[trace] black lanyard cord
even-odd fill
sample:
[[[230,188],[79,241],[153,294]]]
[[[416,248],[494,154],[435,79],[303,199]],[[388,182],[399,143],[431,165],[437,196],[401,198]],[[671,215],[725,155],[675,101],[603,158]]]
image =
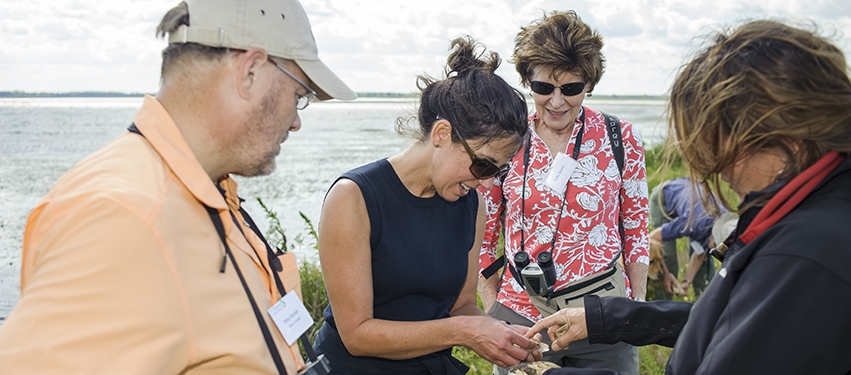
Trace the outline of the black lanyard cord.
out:
[[[250,303],[263,336],[278,371],[280,375],[288,375],[272,335],[235,259],[228,245],[223,223],[216,209],[205,205],[209,215],[224,247],[225,251],[220,268],[220,273],[224,273],[228,258],[230,258]],[[265,245],[269,262],[276,286],[282,297],[287,294],[278,274],[282,270],[282,266],[276,254],[260,232],[257,226],[245,210],[240,206],[240,213],[258,237]],[[317,356],[305,332],[300,338],[310,362],[317,363]],[[232,211],[228,210],[235,224],[247,241],[246,236]],[[127,128],[129,132],[144,136],[134,124]],[[325,365],[324,360],[320,364]]]
[[[621,181],[623,181],[624,155],[624,149],[621,137],[621,132],[620,121],[617,117],[601,112],[604,117],[607,128],[607,133],[612,152],[617,165]],[[523,162],[524,168],[522,192],[521,200],[523,208],[521,224],[521,251],[525,252],[525,197],[527,177],[527,169],[529,161],[529,149],[531,145],[531,132],[528,132],[525,142]],[[508,268],[518,281],[520,277],[511,263],[506,261],[507,257],[503,254],[481,272],[482,277],[489,278],[502,268],[501,279],[505,272],[505,268]],[[621,239],[621,245],[618,252],[607,267],[607,269],[612,267],[617,261],[623,251],[624,251],[626,238],[623,222],[623,212],[621,211],[618,216],[618,226]],[[583,127],[585,122],[585,113],[583,108],[582,119]],[[563,210],[565,202],[563,201],[561,214]],[[577,152],[578,147],[575,147],[574,153]],[[550,249],[554,250],[554,242]],[[503,204],[505,204],[504,200],[505,196],[503,194]],[[558,222],[556,229],[561,225]],[[574,155],[575,160],[579,155]]]
[[[282,297],[287,294],[278,273],[282,271],[283,267],[276,253],[267,242],[264,236],[260,233],[259,229],[253,220],[244,209],[240,207],[240,212],[247,224],[257,236],[264,244],[267,250],[268,259],[277,288]],[[300,337],[304,349],[308,356],[309,362],[316,362],[317,356],[307,336],[307,332]],[[245,235],[240,226],[238,224],[237,226],[245,237]],[[236,219],[231,212],[232,217],[235,223]]]
[[[263,336],[279,374],[287,375],[287,372],[267,324],[266,323],[237,263],[228,245],[222,222],[217,209],[205,205],[206,208],[224,246],[226,255],[229,257],[234,267],[244,289],[251,305],[257,321],[260,327]]]
[[[523,183],[521,195],[521,252],[525,252],[525,221],[526,217],[525,212],[525,193],[526,189],[530,149],[531,147],[531,131],[529,135],[524,152],[523,163]],[[585,114],[584,109],[580,119],[582,124],[578,132],[575,141],[572,156],[573,160],[578,160],[585,127]],[[549,252],[553,253],[555,244],[559,233],[559,229],[567,197],[569,182],[565,187],[564,195],[562,198],[562,203],[559,214]]]
[[[287,293],[278,274],[278,272],[282,271],[282,266],[276,254],[259,231],[259,230],[254,222],[244,209],[240,206],[239,210],[246,223],[263,243],[266,247],[268,260],[270,265],[275,283],[278,290],[282,297]],[[237,219],[232,211],[228,210],[233,221],[245,239],[248,241],[247,237],[239,224]]]
[[[277,288],[282,297],[286,295],[286,291],[278,274],[283,269],[281,263],[276,254],[268,243],[259,231],[259,229],[253,220],[244,209],[240,207],[240,212],[246,223],[264,244],[267,250],[267,253],[274,280]],[[316,362],[317,356],[305,332],[300,338],[305,351],[308,356],[309,362]],[[243,236],[247,240],[246,236],[238,222],[233,212],[229,211],[232,219]],[[223,243],[227,246],[226,242]]]

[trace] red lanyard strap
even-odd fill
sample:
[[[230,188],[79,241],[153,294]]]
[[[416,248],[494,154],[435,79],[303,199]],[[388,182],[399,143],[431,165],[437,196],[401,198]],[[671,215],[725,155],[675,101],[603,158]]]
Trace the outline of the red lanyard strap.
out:
[[[842,162],[843,157],[838,151],[831,151],[810,167],[786,184],[766,205],[757,215],[747,229],[739,238],[747,244],[788,214],[816,188],[827,176],[831,172]]]

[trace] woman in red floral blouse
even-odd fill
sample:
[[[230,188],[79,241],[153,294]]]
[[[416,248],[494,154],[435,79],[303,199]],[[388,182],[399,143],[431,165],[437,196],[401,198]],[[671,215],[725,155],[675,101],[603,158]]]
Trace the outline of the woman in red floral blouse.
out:
[[[547,305],[536,308],[521,282],[520,267],[514,260],[518,252],[525,252],[534,264],[540,253],[551,252],[555,273],[551,297],[578,283],[597,279],[605,272],[623,277],[622,287],[614,289],[620,295],[642,300],[645,294],[648,254],[648,196],[644,155],[641,139],[631,123],[620,121],[624,162],[621,173],[616,160],[603,113],[583,106],[584,95],[590,95],[604,71],[601,36],[582,21],[573,11],[552,13],[522,29],[515,39],[514,61],[523,85],[531,89],[536,111],[529,119],[530,133],[522,149],[511,159],[508,173],[497,178],[491,191],[482,191],[487,211],[485,235],[480,257],[482,271],[497,260],[496,250],[500,233],[504,231],[505,258],[509,267],[492,277],[480,276],[479,291],[484,307],[495,317],[506,319],[505,314],[519,315],[522,324],[532,324],[543,317],[541,310],[561,308],[564,301],[546,300]],[[572,344],[566,351],[544,353],[544,359],[569,367],[594,367],[618,369],[623,373],[637,373],[637,349],[627,344],[607,345],[589,345],[587,341]],[[618,226],[622,218],[623,237]]]

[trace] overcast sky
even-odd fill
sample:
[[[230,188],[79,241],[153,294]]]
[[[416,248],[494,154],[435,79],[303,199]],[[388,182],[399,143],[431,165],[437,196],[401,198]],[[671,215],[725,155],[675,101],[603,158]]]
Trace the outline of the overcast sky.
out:
[[[665,94],[677,69],[696,44],[694,37],[704,35],[722,25],[749,19],[770,17],[814,21],[847,55],[851,54],[851,0],[556,0],[301,0],[309,16],[322,59],[357,92],[410,92],[415,90],[415,76],[424,72],[437,75],[443,70],[449,39],[466,34],[474,36],[506,59],[510,58],[514,37],[520,27],[541,16],[544,11],[573,9],[604,36],[607,70],[596,90],[595,94]],[[164,13],[179,1],[80,0],[76,1],[0,0],[0,91],[60,92],[85,91],[156,92],[159,86],[160,53],[167,42],[154,36],[155,28]],[[519,81],[513,66],[505,61],[498,72],[514,85]]]

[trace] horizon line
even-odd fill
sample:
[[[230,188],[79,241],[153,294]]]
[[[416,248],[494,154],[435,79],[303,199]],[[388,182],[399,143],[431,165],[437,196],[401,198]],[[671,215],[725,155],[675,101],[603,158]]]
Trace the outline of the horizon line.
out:
[[[0,98],[37,98],[42,97],[47,98],[54,97],[87,97],[91,98],[104,97],[141,97],[148,93],[140,92],[126,93],[128,92],[106,91],[80,91],[58,92],[33,92],[17,90],[11,91],[0,91]],[[420,94],[411,92],[407,93],[401,92],[357,92],[358,97],[369,98],[416,98]],[[589,98],[599,97],[604,98],[623,98],[666,99],[668,95],[637,94],[598,94]],[[149,93],[153,95],[157,93]]]

